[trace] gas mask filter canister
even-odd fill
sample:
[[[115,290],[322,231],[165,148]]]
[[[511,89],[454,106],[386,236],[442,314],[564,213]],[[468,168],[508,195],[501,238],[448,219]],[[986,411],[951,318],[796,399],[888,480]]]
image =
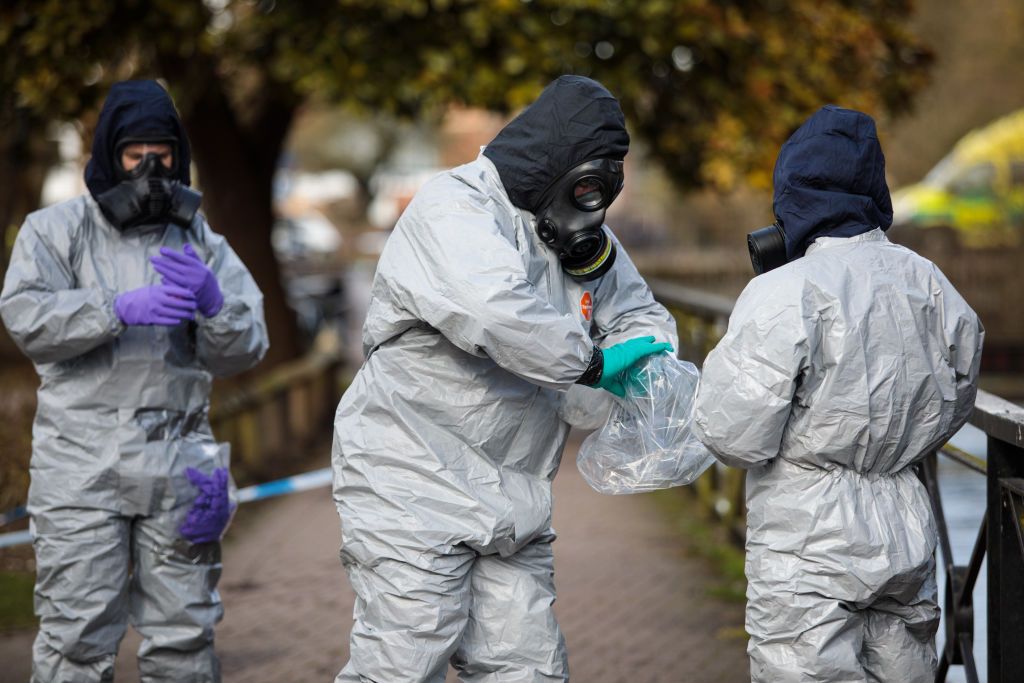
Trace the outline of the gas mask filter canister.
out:
[[[747,241],[752,266],[756,274],[760,275],[783,265],[788,262],[784,233],[780,225],[776,223],[770,226],[765,227],[748,234]]]

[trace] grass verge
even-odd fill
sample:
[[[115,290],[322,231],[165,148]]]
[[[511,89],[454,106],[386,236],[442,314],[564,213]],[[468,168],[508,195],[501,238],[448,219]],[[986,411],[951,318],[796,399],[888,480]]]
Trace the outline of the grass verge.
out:
[[[33,612],[33,595],[34,575],[28,572],[0,571],[0,632],[33,628],[36,624],[36,619]]]
[[[686,545],[696,555],[708,560],[716,571],[717,579],[708,589],[709,594],[724,600],[745,603],[746,581],[744,571],[744,551],[731,540],[725,530],[714,524],[707,514],[699,507],[695,499],[682,490],[669,489],[654,492],[652,497],[660,511],[670,520],[673,526],[683,537]]]

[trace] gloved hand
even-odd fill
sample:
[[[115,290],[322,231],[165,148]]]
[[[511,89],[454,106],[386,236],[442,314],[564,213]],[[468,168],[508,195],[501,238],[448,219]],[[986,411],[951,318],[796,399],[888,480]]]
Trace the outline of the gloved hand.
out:
[[[669,343],[655,343],[655,336],[646,336],[631,339],[603,350],[603,369],[601,377],[593,386],[602,388],[621,398],[625,396],[627,376],[627,371],[634,367],[638,362],[647,356],[666,351],[675,351]]]
[[[198,490],[196,497],[179,530],[184,538],[194,544],[214,542],[219,540],[229,521],[234,508],[228,498],[228,473],[226,468],[216,468],[209,478],[197,469],[189,467],[185,471],[187,478]]]
[[[161,256],[153,257],[151,261],[154,267],[163,277],[164,282],[188,289],[195,295],[199,310],[205,317],[212,317],[218,313],[223,304],[223,296],[215,275],[206,265],[190,245],[185,243],[182,254],[168,247],[161,247],[160,252]]]
[[[194,319],[194,313],[197,307],[196,299],[192,292],[177,286],[166,284],[146,286],[117,295],[114,304],[115,313],[125,325],[161,325],[174,326],[184,321]]]

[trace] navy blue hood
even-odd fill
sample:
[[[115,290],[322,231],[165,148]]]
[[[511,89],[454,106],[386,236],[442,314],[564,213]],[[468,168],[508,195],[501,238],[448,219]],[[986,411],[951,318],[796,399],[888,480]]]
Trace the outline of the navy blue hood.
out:
[[[864,113],[830,105],[822,108],[808,119],[781,148],[774,171],[774,213],[785,234],[787,255],[790,260],[801,257],[810,243],[820,236],[851,237],[878,228],[889,229],[894,215],[885,176],[885,162],[873,119]]]
[[[535,212],[546,189],[569,170],[586,161],[601,158],[623,160],[630,146],[624,116],[618,102],[604,86],[594,80],[580,76],[567,75],[560,77],[548,85],[536,100],[500,131],[483,152],[496,166],[504,188],[515,206]]]
[[[176,154],[177,171],[174,178],[190,186],[190,147],[182,124],[170,96],[155,80],[139,81],[122,81],[113,85],[101,111],[93,140],[91,157],[85,169],[85,181],[90,192],[94,197],[114,187],[119,181],[115,165],[115,149],[118,142],[127,137],[172,137],[177,139]]]

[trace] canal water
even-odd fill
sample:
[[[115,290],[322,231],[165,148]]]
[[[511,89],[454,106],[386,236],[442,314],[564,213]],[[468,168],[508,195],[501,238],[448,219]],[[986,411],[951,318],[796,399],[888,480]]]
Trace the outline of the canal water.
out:
[[[984,476],[968,469],[950,459],[939,456],[939,486],[955,564],[967,566],[986,507],[986,480]],[[983,564],[974,592],[975,656],[981,682],[987,681],[986,597],[987,577],[987,564]],[[987,444],[985,434],[974,426],[967,425],[950,441],[953,445],[971,454],[983,458],[987,457]],[[946,681],[958,683],[966,683],[962,667],[956,666],[951,669]],[[940,553],[938,574],[940,605],[944,596],[945,574]],[[946,626],[944,613],[937,640],[940,654],[945,644],[945,632]]]

